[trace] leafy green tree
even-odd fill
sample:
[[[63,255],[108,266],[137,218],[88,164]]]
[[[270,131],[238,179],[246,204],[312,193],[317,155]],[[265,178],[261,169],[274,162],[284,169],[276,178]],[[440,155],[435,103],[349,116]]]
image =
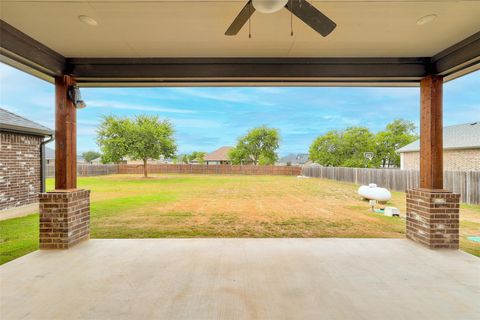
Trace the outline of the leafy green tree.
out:
[[[364,157],[364,152],[371,152],[374,147],[374,136],[367,128],[361,127],[351,127],[343,131],[330,131],[316,139],[309,148],[309,157],[312,161],[320,164],[326,166],[357,167],[363,167],[369,165]]]
[[[342,151],[341,145],[342,133],[338,131],[330,131],[325,134],[321,136],[317,137],[311,145],[309,151],[309,159],[314,162],[318,163],[324,166],[339,166],[342,162],[342,157],[340,153]]]
[[[239,148],[237,145],[237,147],[230,149],[228,153],[228,157],[232,163],[232,164],[236,165],[240,165],[245,163],[249,163],[252,161],[249,157],[248,151],[244,148]]]
[[[374,165],[364,157],[364,152],[374,152],[375,144],[375,136],[367,127],[350,127],[344,131],[342,136],[341,151],[342,161],[340,166],[345,167],[370,167]]]
[[[269,128],[265,126],[261,126],[251,130],[244,136],[238,139],[237,145],[229,153],[229,158],[233,164],[239,164],[252,162],[256,165],[267,165],[274,164],[278,157],[276,150],[278,149],[280,140],[280,135],[278,130],[273,128]]]
[[[387,125],[384,131],[378,132],[375,138],[376,142],[375,153],[375,163],[377,167],[389,167],[391,166],[400,167],[400,157],[396,150],[414,141],[418,138],[415,132],[416,127],[413,122],[401,119],[397,119]]]
[[[87,163],[91,163],[94,160],[101,157],[101,154],[99,152],[93,151],[85,151],[87,152],[83,152],[81,155]]]
[[[350,127],[343,131],[330,131],[323,135],[318,137],[312,144],[309,151],[311,160],[322,165],[327,166],[358,167],[388,167],[392,165],[396,166],[400,166],[400,159],[396,151],[403,146],[413,141],[418,138],[414,133],[415,127],[413,123],[405,120],[398,119],[387,125],[385,130],[380,132],[375,135],[368,130],[370,129],[363,127]],[[372,161],[368,161],[363,154],[366,152],[374,152],[374,157]]]
[[[204,158],[206,154],[206,152],[199,151],[195,151],[188,155],[188,159],[189,163],[196,160],[197,162],[198,160],[199,164],[203,164],[204,162]]]
[[[106,162],[119,162],[125,157],[129,157],[135,160],[143,160],[144,166],[144,177],[148,177],[148,172],[147,163],[148,159],[158,159],[162,156],[167,157],[172,157],[177,149],[173,135],[174,133],[173,125],[167,120],[161,120],[156,116],[139,115],[135,119],[125,118],[120,118],[113,116],[109,116],[105,117],[97,132],[97,142],[101,149],[103,154],[102,160]]]
[[[102,163],[111,163],[109,162],[117,163],[123,160],[124,157],[128,155],[128,139],[131,121],[125,118],[119,118],[112,116],[105,116],[97,131],[97,143],[102,151],[102,155],[101,159]]]

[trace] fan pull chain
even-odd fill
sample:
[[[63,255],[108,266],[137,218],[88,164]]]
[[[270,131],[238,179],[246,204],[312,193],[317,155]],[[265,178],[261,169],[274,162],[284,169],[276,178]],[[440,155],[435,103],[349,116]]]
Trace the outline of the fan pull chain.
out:
[[[290,5],[291,9],[290,11],[291,15],[290,16],[291,20],[290,18],[291,26],[290,24],[291,28],[291,36],[292,38],[294,34],[293,29],[293,10],[292,1],[294,0],[290,0]]]
[[[252,36],[251,35],[251,14],[250,10],[251,12],[251,8],[252,7],[248,6],[249,10],[249,21],[248,19],[249,25],[249,40]]]

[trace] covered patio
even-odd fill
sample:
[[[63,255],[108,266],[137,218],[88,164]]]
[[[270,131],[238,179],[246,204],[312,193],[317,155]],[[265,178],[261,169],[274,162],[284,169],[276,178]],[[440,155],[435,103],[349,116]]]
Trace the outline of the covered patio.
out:
[[[407,240],[395,239],[153,239],[116,240],[91,240],[66,251],[38,251],[8,263],[0,268],[2,287],[0,298],[0,311],[3,319],[377,319],[476,319],[480,311],[478,300],[480,289],[480,259],[459,251],[433,251]]]
[[[321,1],[289,0],[285,8],[271,14],[256,12],[248,1],[169,1],[165,0],[129,1],[21,1],[1,1],[0,40],[0,61],[55,84],[55,191],[40,194],[40,250],[0,267],[2,318],[60,319],[65,318],[128,319],[153,318],[209,319],[213,318],[304,319],[332,318],[397,319],[413,318],[434,319],[471,319],[480,313],[478,305],[480,294],[479,260],[458,250],[459,196],[443,189],[442,106],[443,83],[480,69],[480,1]],[[90,195],[88,190],[77,190],[76,163],[76,113],[81,104],[78,88],[100,86],[418,86],[420,90],[420,188],[407,191],[407,240],[361,239],[303,239],[89,240]],[[328,28],[304,10],[311,5],[334,21]]]

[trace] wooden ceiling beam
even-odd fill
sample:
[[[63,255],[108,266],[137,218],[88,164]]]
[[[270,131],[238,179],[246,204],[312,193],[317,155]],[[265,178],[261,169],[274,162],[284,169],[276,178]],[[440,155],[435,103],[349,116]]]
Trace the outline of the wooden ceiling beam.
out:
[[[51,76],[51,82],[53,82],[53,77],[63,75],[65,71],[65,63],[66,59],[58,53],[32,38],[0,19],[0,61],[26,71],[34,75],[45,79]]]

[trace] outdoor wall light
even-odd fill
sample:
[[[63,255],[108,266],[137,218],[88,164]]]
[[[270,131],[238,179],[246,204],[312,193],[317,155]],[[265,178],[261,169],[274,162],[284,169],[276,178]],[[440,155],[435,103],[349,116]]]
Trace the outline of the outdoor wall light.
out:
[[[75,108],[80,109],[82,109],[86,107],[86,103],[81,99],[81,95],[80,90],[77,85],[73,85],[69,87],[67,92],[68,96],[68,99],[74,104]]]
[[[289,0],[253,0],[252,3],[254,8],[260,12],[265,13],[272,13],[280,10],[285,7],[285,6]]]

